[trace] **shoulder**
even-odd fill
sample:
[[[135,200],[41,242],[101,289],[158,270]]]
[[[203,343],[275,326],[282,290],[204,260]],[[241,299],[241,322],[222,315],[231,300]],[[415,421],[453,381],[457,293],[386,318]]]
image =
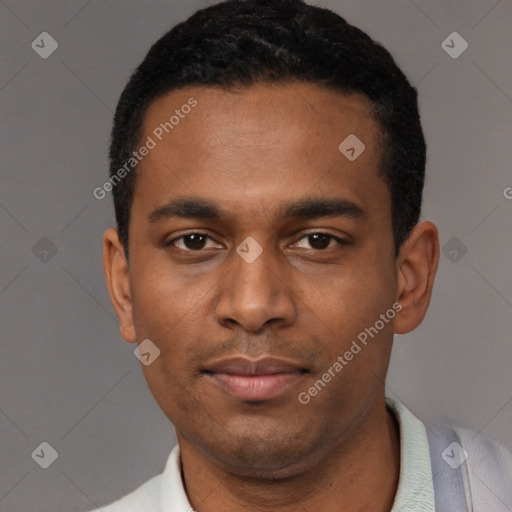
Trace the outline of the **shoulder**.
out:
[[[99,507],[88,512],[159,512],[163,509],[168,510],[183,509],[188,503],[181,479],[179,463],[179,446],[175,445],[168,457],[165,467],[164,472],[153,477],[130,493],[120,499],[105,506]]]
[[[502,444],[492,439],[481,433],[459,427],[452,427],[460,441],[461,446],[467,451],[467,461],[469,466],[479,467],[488,471],[493,470],[493,471],[502,472],[510,479],[509,484],[512,484],[512,452]]]
[[[106,506],[99,507],[98,509],[89,511],[90,512],[96,512],[101,510],[103,512],[139,512],[148,511],[155,512],[160,510],[160,488],[162,475],[157,475],[149,480],[133,491],[122,498]]]
[[[431,423],[425,423],[430,445],[435,444],[439,447],[448,447],[450,443],[456,443],[465,450],[460,454],[468,464],[478,465],[482,464],[487,467],[493,467],[497,469],[508,469],[512,468],[512,451],[500,443],[479,432],[456,426],[438,425]]]
[[[490,491],[512,507],[512,452],[502,444],[480,433],[458,427],[453,428],[459,438],[461,445],[467,453],[467,460],[468,474],[473,494],[483,495]]]
[[[502,444],[481,433],[464,428],[432,425],[426,425],[430,444],[432,465],[434,470],[450,481],[455,481],[455,474],[460,474],[460,483],[464,487],[466,496],[476,512],[491,510],[512,510],[512,452]]]

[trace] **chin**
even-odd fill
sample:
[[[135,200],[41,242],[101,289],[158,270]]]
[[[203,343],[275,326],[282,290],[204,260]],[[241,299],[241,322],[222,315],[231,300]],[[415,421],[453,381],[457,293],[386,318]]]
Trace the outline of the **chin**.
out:
[[[275,430],[263,436],[260,430],[256,435],[254,425],[252,432],[234,433],[217,440],[210,438],[205,444],[204,440],[202,445],[207,454],[221,464],[224,470],[237,477],[266,480],[275,480],[291,477],[302,472],[310,459],[308,455],[315,451],[316,443],[311,437],[311,430],[303,434],[296,432],[279,435]]]

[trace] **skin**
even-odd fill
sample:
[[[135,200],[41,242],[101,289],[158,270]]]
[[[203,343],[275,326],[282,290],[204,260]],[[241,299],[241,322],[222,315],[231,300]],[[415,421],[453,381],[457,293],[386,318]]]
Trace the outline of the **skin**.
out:
[[[129,264],[115,228],[104,233],[104,270],[123,338],[131,344],[149,338],[162,350],[159,357],[142,371],[154,398],[175,427],[180,448],[183,476],[190,503],[197,511],[242,510],[296,511],[298,505],[306,511],[390,511],[399,479],[399,435],[397,425],[385,406],[385,381],[394,333],[405,334],[420,324],[427,310],[439,257],[438,233],[432,222],[419,222],[395,258],[392,233],[390,192],[379,173],[381,133],[364,95],[344,95],[313,84],[296,84],[260,85],[237,91],[195,87],[174,91],[153,102],[146,114],[141,142],[192,96],[199,104],[139,163],[129,230]],[[295,385],[276,398],[259,403],[237,400],[215,385],[201,370],[211,361],[238,354],[252,359],[270,355],[293,361],[307,370]],[[397,301],[403,309],[305,406],[297,400],[299,393],[308,390],[366,328],[373,324]],[[343,198],[363,210],[360,216],[285,218],[279,214],[284,204],[304,198]],[[176,197],[201,198],[216,202],[226,215],[220,220],[175,217],[149,223],[148,214]],[[366,150],[352,163],[339,151],[338,146],[352,132],[365,143]],[[264,250],[256,260],[247,264],[235,250],[248,235],[254,238]],[[198,231],[209,236],[202,244],[178,237]],[[349,243],[344,245],[333,238],[311,240],[311,232],[332,235]]]

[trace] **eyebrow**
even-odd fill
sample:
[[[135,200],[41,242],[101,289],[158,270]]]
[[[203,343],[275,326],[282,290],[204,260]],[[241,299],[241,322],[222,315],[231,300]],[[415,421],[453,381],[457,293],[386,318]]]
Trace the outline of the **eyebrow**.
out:
[[[285,219],[294,218],[311,219],[323,217],[346,217],[354,219],[359,219],[365,216],[365,211],[359,206],[349,200],[338,198],[304,198],[284,204],[279,208],[278,217]],[[148,216],[148,221],[152,224],[176,218],[183,218],[217,220],[223,220],[229,216],[216,202],[204,199],[186,197],[173,199],[168,203],[153,210]]]

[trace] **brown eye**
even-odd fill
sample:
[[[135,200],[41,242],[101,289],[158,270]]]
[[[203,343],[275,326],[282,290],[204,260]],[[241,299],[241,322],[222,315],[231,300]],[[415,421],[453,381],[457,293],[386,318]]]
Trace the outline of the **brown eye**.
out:
[[[185,251],[199,251],[209,247],[206,247],[206,245],[209,240],[214,241],[207,235],[203,233],[190,233],[176,238],[170,241],[167,245],[176,247]]]
[[[332,237],[328,235],[321,233],[314,234],[308,235],[308,240],[311,246],[315,249],[321,250],[326,249],[329,245]]]
[[[331,242],[334,241],[339,245],[349,245],[346,241],[328,233],[323,233],[319,232],[317,233],[310,233],[304,236],[297,244],[298,247],[309,249],[320,250],[324,250],[329,248],[332,246]],[[306,240],[309,246],[309,247],[302,245],[304,240]]]
[[[183,237],[184,243],[187,249],[194,250],[198,250],[203,249],[206,241],[208,237],[204,235],[198,234],[191,234]]]

